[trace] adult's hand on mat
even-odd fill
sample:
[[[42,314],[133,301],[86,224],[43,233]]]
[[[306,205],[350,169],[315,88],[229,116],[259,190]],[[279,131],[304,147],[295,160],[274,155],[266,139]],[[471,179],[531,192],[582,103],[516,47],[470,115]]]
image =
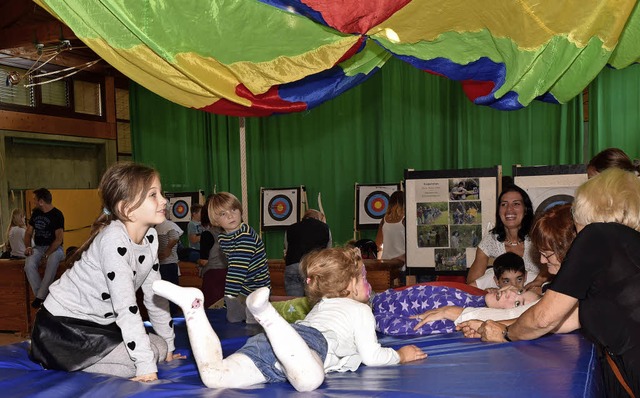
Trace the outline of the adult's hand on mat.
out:
[[[158,380],[157,373],[155,372],[153,373],[137,376],[136,377],[129,379],[133,381],[145,382],[149,382],[153,381]]]
[[[427,358],[427,354],[421,350],[421,349],[414,345],[408,345],[400,348],[397,351],[400,357],[400,363],[405,363],[419,360]]]
[[[446,306],[426,311],[420,315],[416,315],[409,317],[412,319],[416,319],[419,321],[413,330],[417,330],[422,327],[426,323],[444,319],[453,320],[457,319],[463,311],[463,307],[453,306]]]
[[[483,323],[483,321],[477,320],[470,320],[468,321],[462,322],[456,326],[456,330],[462,331],[466,338],[479,338],[482,336],[478,332],[478,330]]]
[[[171,362],[173,360],[182,359],[186,359],[186,355],[181,354],[172,352],[171,352],[167,354],[166,360],[167,362]]]

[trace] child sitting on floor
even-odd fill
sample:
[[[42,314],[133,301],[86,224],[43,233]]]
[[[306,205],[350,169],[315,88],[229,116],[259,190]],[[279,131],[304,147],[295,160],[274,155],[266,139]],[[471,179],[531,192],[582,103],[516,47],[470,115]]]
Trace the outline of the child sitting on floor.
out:
[[[357,249],[333,248],[311,253],[302,259],[301,268],[306,278],[306,294],[314,306],[304,320],[290,324],[282,318],[268,301],[269,289],[261,288],[250,294],[246,301],[247,308],[264,329],[265,333],[254,336],[237,352],[223,359],[220,341],[209,323],[202,304],[203,295],[198,289],[180,287],[164,281],[156,281],[153,286],[155,293],[179,305],[184,312],[192,349],[203,383],[209,388],[241,388],[265,382],[281,382],[287,380],[299,391],[312,391],[323,383],[325,373],[332,372],[356,371],[361,363],[371,366],[382,366],[424,359],[427,355],[415,345],[404,346],[397,350],[381,347],[374,332],[375,322],[368,304],[371,289],[366,277],[366,270]]]
[[[490,289],[486,295],[473,294],[452,287],[425,285],[417,285],[401,290],[390,289],[375,296],[372,301],[373,310],[376,321],[376,329],[382,333],[392,335],[422,335],[454,332],[456,324],[467,319],[490,319],[494,320],[515,318],[541,297],[533,291],[524,291],[523,287],[526,276],[523,259],[516,254],[508,252],[497,257],[494,263],[496,282],[502,289]],[[473,318],[468,318],[468,313],[473,313]]]

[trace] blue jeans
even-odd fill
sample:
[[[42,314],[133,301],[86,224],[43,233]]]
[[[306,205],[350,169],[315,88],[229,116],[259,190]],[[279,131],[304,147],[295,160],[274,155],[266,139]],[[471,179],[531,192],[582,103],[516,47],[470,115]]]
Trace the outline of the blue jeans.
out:
[[[263,332],[249,338],[243,347],[236,352],[245,355],[250,358],[265,377],[266,381],[270,383],[281,382],[287,381],[285,373],[279,368],[274,365],[279,362],[274,352],[270,342]],[[291,326],[300,336],[305,342],[310,349],[316,352],[324,364],[328,349],[328,344],[321,332],[314,328],[298,324],[291,324]]]
[[[304,280],[302,275],[300,272],[300,263],[294,263],[286,266],[284,274],[284,279],[285,291],[287,296],[295,296],[300,297],[305,296]]]
[[[49,246],[34,246],[32,255],[26,257],[24,269],[27,278],[36,298],[44,300],[48,293],[50,285],[55,279],[59,263],[63,260],[65,255],[61,246],[52,253],[50,255],[47,260],[44,276],[41,278],[38,270],[40,265],[41,260]]]

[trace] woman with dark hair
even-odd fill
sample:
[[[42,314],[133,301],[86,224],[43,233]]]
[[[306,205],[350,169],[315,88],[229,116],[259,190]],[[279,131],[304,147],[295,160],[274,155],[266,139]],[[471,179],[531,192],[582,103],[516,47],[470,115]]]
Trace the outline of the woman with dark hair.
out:
[[[487,269],[490,258],[495,258],[506,252],[513,252],[522,257],[525,263],[526,273],[526,289],[543,284],[547,278],[546,273],[540,274],[540,270],[536,264],[531,242],[528,235],[533,219],[533,206],[528,194],[522,189],[515,185],[510,185],[504,189],[498,198],[496,212],[496,226],[492,229],[490,234],[483,238],[477,247],[475,259],[468,272],[467,283],[482,289],[497,288],[492,268]]]
[[[607,148],[594,156],[587,165],[587,173],[589,178],[591,178],[605,170],[611,168],[617,168],[638,174],[640,167],[637,160],[632,161],[628,155],[622,150],[618,148]]]

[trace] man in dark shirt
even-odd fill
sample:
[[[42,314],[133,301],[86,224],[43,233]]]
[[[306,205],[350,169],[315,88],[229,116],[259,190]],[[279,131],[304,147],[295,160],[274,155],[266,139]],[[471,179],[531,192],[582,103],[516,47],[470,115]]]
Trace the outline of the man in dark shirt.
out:
[[[64,217],[61,211],[52,206],[52,196],[49,190],[42,188],[33,191],[33,202],[34,208],[25,233],[25,272],[30,285],[36,297],[31,304],[33,308],[39,308],[48,294],[49,287],[55,278],[59,263],[64,259],[64,253],[62,248],[64,225]],[[44,277],[41,278],[38,269],[42,263],[46,264]],[[35,244],[31,247],[32,236]]]
[[[285,278],[285,291],[288,296],[305,296],[304,280],[300,272],[300,262],[303,256],[312,251],[332,247],[331,234],[329,228],[325,222],[324,214],[317,210],[311,209],[304,213],[303,219],[299,222],[290,226],[287,230],[285,236],[285,262],[286,266],[284,278]]]

